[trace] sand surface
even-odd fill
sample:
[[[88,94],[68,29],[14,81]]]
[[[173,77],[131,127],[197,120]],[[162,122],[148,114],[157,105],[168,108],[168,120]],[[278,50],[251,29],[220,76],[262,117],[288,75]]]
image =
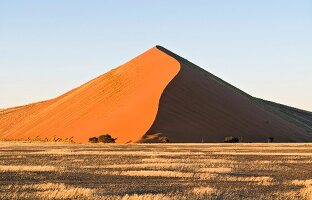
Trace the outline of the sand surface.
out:
[[[3,110],[0,113],[0,138],[10,139],[23,138],[34,138],[38,136],[41,138],[50,138],[55,136],[61,138],[67,138],[74,137],[75,142],[87,142],[90,137],[108,133],[117,138],[116,143],[135,142],[141,138],[152,124],[155,118],[158,108],[159,99],[164,89],[175,75],[177,74],[180,68],[179,64],[176,60],[154,47],[146,52],[123,65],[57,98],[46,102],[33,104],[22,107]]]
[[[208,142],[222,142],[226,136],[233,136],[241,138],[246,142],[264,142],[270,137],[274,137],[275,141],[282,142],[297,142],[312,141],[312,134],[300,126],[280,117],[278,113],[273,113],[266,110],[259,105],[255,98],[229,85],[221,80],[216,79],[213,75],[201,69],[195,65],[165,49],[158,47],[180,62],[181,69],[176,77],[169,83],[161,97],[158,114],[155,121],[145,137],[148,138],[148,135],[158,134],[167,136],[173,142]],[[311,120],[312,114],[307,113]]]

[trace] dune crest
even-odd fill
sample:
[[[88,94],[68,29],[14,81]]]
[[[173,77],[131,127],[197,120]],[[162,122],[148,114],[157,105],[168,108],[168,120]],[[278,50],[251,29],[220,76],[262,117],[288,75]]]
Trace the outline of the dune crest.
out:
[[[173,142],[222,142],[225,137],[232,136],[239,138],[245,142],[266,142],[269,137],[273,137],[276,142],[299,142],[312,141],[312,113],[297,109],[295,110],[285,106],[283,111],[274,104],[270,107],[267,102],[262,101],[247,94],[181,57],[162,47],[157,47],[172,57],[179,61],[181,68],[179,72],[169,84],[164,91],[161,97],[157,116],[152,126],[144,137],[143,141],[156,141],[150,136],[157,135],[162,135],[166,136]],[[296,113],[288,115],[286,113]]]
[[[117,138],[116,143],[135,142],[141,138],[152,124],[156,116],[160,97],[164,89],[180,69],[179,63],[173,58],[158,49],[154,47],[139,56],[115,69],[57,98],[45,102],[28,105],[16,108],[6,109],[0,112],[0,138],[10,139],[27,138],[34,138],[38,136],[41,138],[50,138],[55,136],[61,138],[67,138],[74,137],[74,141],[79,142],[87,142],[90,137],[97,136],[107,133]]]

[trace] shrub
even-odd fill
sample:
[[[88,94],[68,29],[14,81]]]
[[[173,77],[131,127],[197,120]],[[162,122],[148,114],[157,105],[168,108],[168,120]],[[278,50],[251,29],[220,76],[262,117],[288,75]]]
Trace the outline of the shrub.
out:
[[[91,137],[90,139],[89,137],[89,142],[92,143],[98,143],[99,141],[97,137]]]
[[[165,136],[162,136],[157,139],[162,143],[169,143],[169,138]]]
[[[225,137],[224,142],[227,143],[238,143],[239,142],[239,138],[234,137],[230,136],[231,137]]]
[[[112,138],[111,135],[107,134],[99,136],[98,141],[104,143],[115,143],[115,140],[118,138]]]
[[[274,139],[274,137],[269,137],[268,139],[268,143],[273,143]]]

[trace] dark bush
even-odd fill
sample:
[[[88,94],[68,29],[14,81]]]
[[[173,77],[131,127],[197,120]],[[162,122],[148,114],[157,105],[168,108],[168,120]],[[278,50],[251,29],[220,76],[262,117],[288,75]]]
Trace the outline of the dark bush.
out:
[[[157,139],[162,143],[169,143],[169,138],[165,136],[161,136]]]
[[[97,137],[91,137],[90,139],[89,137],[89,142],[92,143],[98,143],[99,141]]]
[[[239,142],[239,138],[234,137],[230,136],[231,137],[225,137],[224,142],[227,143],[238,143]]]
[[[274,139],[274,137],[269,137],[268,139],[268,143],[273,143]]]
[[[115,143],[115,140],[118,138],[112,138],[111,135],[107,134],[99,136],[98,141],[104,143]]]

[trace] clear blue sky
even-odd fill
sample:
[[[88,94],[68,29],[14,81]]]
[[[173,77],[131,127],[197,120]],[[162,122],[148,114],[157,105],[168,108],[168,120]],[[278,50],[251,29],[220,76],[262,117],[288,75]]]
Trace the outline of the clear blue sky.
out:
[[[164,46],[250,94],[259,97],[312,111],[312,1],[308,0],[289,1],[285,0],[276,1],[272,0],[244,1],[218,1],[198,0],[194,1],[172,0],[154,1],[144,0],[107,0],[103,1],[87,0],[55,0],[51,1],[33,0],[0,0],[0,108],[14,106],[43,100],[55,97],[121,64],[157,44]]]

